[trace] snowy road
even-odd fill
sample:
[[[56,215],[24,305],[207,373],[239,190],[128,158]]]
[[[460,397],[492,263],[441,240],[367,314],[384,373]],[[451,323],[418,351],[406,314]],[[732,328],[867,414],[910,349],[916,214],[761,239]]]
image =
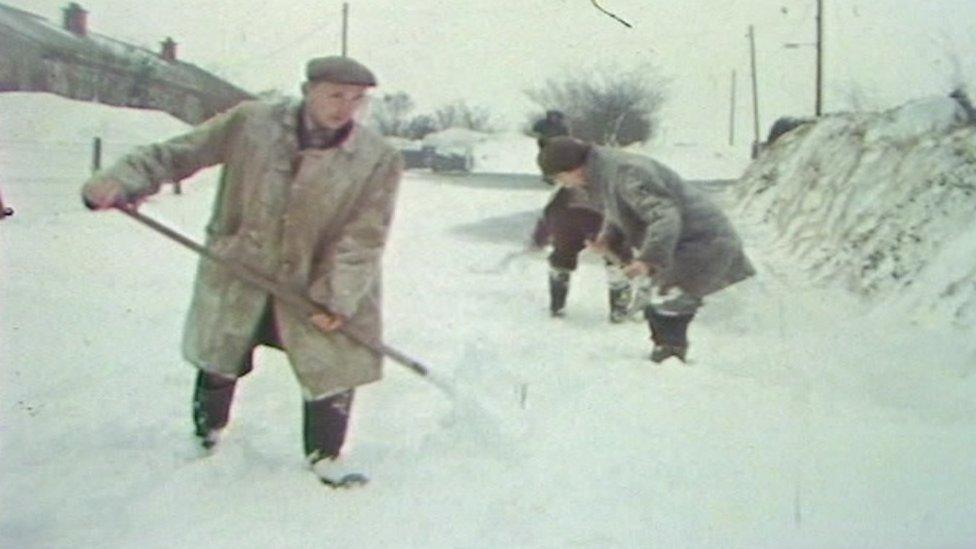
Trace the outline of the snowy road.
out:
[[[781,259],[767,253],[761,227],[740,227],[761,275],[710,299],[692,330],[691,364],[652,365],[643,324],[609,325],[602,268],[592,257],[577,272],[564,320],[547,316],[543,256],[522,257],[497,274],[478,273],[518,247],[548,189],[484,176],[449,178],[414,172],[406,176],[386,261],[387,343],[423,360],[466,399],[452,404],[433,385],[392,363],[384,380],[359,391],[348,451],[374,479],[367,489],[355,492],[324,491],[302,467],[299,391],[280,353],[261,350],[256,371],[242,383],[231,428],[216,455],[192,459],[188,402],[194,372],[180,360],[177,348],[196,258],[116,213],[92,214],[81,208],[76,193],[86,165],[38,151],[4,157],[3,197],[18,213],[0,223],[0,392],[0,547],[40,547],[964,547],[976,542],[976,427],[972,367],[950,351],[960,336],[942,329],[906,325],[839,292],[807,287]],[[208,171],[187,184],[184,196],[162,193],[142,210],[196,237],[203,228],[215,174]],[[46,180],[34,177],[42,160]]]

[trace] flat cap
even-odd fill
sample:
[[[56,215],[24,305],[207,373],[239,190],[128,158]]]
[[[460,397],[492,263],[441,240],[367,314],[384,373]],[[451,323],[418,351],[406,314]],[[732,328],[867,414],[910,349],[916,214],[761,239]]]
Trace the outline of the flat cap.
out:
[[[329,56],[311,59],[306,66],[306,77],[308,81],[324,81],[341,84],[348,84],[366,86],[377,86],[377,81],[373,73],[362,64],[348,57],[334,56]]]
[[[563,136],[559,136],[545,140],[537,159],[539,165],[544,174],[551,175],[574,170],[583,165],[590,150],[590,145],[574,138]]]

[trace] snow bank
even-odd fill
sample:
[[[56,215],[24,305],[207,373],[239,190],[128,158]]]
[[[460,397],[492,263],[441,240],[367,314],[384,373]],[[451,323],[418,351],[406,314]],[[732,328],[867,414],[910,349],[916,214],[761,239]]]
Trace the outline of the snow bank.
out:
[[[535,139],[518,133],[493,134],[490,139],[478,143],[473,149],[474,165],[473,171],[489,173],[516,173],[539,174],[539,169],[536,162],[538,148]]]
[[[773,227],[777,245],[818,281],[839,282],[861,294],[882,302],[898,302],[915,314],[949,315],[963,325],[976,325],[976,225],[972,224],[976,207],[976,127],[966,126],[964,110],[951,98],[932,98],[911,102],[899,108],[880,113],[832,115],[783,135],[748,168],[736,189],[739,213]]]
[[[490,134],[484,133],[462,128],[450,128],[437,132],[431,133],[424,137],[423,142],[423,146],[430,146],[440,148],[463,147],[470,147],[485,140],[489,139]]]
[[[164,136],[174,135],[187,130],[190,126],[165,112],[117,107],[112,108],[96,103],[68,99],[52,94],[38,93],[12,92],[3,94],[1,106],[6,113],[19,113],[19,116],[4,116],[0,123],[0,137],[4,140],[26,140],[51,142],[76,141],[87,143],[95,136],[102,137],[103,141],[116,142],[132,145],[150,142]],[[131,123],[136,118],[141,123]]]
[[[76,198],[77,189],[91,171],[94,137],[101,137],[102,166],[106,166],[134,147],[176,135],[187,130],[188,125],[168,114],[158,111],[111,107],[95,103],[71,100],[53,94],[12,92],[0,94],[0,183],[5,203],[20,208],[18,212],[23,213],[22,189],[16,186],[17,182],[32,181],[51,192],[69,192]]]

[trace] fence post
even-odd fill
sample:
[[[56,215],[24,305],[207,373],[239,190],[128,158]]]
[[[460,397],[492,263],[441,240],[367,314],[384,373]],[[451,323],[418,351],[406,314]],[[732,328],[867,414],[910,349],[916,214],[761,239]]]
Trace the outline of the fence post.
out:
[[[100,137],[95,137],[93,141],[92,164],[92,173],[94,173],[101,169],[102,142]]]
[[[6,217],[13,215],[14,211],[12,208],[6,207],[3,203],[2,196],[0,196],[0,221]]]

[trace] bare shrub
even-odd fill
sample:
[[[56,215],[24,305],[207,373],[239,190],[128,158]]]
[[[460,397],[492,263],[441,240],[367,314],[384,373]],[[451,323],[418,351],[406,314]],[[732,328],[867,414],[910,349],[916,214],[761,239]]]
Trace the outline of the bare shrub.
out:
[[[562,77],[550,79],[539,87],[527,89],[525,93],[529,99],[543,109],[557,109],[564,112],[569,123],[571,134],[575,137],[602,145],[623,146],[633,143],[646,141],[655,135],[660,125],[660,110],[665,100],[666,79],[652,65],[643,64],[629,70],[618,70],[605,66],[587,70],[576,70]]]
[[[429,134],[439,130],[437,123],[433,116],[426,114],[421,114],[412,118],[407,125],[405,132],[405,137],[414,140],[421,140]]]
[[[408,137],[409,115],[414,107],[414,102],[408,94],[402,91],[391,94],[386,94],[371,103],[371,115],[374,127],[384,136]]]
[[[490,112],[483,107],[469,106],[463,99],[440,107],[434,112],[433,116],[438,129],[461,128],[484,132],[490,132],[494,130],[494,125],[491,120]]]

